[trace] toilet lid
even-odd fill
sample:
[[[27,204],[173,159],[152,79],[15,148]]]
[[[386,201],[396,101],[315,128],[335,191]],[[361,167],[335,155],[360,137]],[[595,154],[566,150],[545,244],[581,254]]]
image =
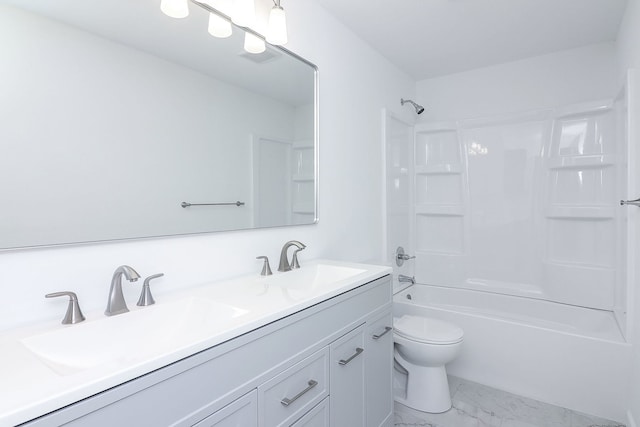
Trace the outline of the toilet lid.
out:
[[[463,330],[459,327],[451,323],[437,319],[419,316],[405,315],[399,318],[394,318],[394,329],[396,333],[408,339],[426,343],[439,344],[452,344],[462,341],[463,335]]]

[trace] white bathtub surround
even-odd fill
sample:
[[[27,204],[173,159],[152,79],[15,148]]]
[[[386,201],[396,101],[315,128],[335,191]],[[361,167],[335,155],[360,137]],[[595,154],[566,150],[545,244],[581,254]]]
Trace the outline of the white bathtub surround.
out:
[[[449,381],[452,394],[453,406],[451,410],[441,414],[428,414],[414,410],[400,404],[395,404],[395,427],[417,426],[432,427],[563,427],[624,427],[624,424],[609,420],[591,416],[564,408],[551,405],[472,382],[453,376],[449,376]]]
[[[627,210],[620,207],[615,195],[626,188],[626,140],[615,131],[623,126],[618,120],[624,107],[609,99],[559,108],[496,117],[419,125],[415,129],[415,246],[417,282],[467,288],[530,297],[607,310],[621,309],[625,306],[623,274],[625,258],[614,256],[623,248],[623,225]]]

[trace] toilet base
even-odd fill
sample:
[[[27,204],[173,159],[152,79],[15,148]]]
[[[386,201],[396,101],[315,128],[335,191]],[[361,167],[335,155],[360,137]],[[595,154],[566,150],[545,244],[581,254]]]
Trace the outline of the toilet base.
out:
[[[434,367],[429,367],[421,366],[409,363],[400,356],[396,349],[395,354],[396,361],[408,372],[406,391],[406,399],[401,396],[396,396],[395,400],[404,405],[416,410],[429,413],[440,413],[445,412],[451,409],[452,405],[448,381],[446,371],[444,366]]]

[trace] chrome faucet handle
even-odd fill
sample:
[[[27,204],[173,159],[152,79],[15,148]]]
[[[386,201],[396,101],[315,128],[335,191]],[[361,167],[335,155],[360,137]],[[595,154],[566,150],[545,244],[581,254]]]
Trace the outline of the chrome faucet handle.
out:
[[[396,249],[395,257],[396,265],[401,267],[404,263],[404,261],[417,258],[415,256],[411,256],[405,253],[404,249],[401,245]]]
[[[155,304],[155,301],[151,293],[149,284],[151,280],[164,276],[164,273],[158,273],[148,277],[144,280],[142,290],[139,298],[137,302],[137,306],[147,306]]]
[[[264,261],[262,270],[260,274],[262,276],[267,276],[272,275],[272,272],[269,263],[268,257],[266,256],[259,256],[255,258],[258,259],[263,259]]]
[[[299,252],[305,249],[305,247],[303,247],[295,250],[292,257],[291,266],[292,269],[299,269],[300,267],[300,265],[298,259],[298,252]]]
[[[57,292],[46,294],[44,298],[52,298],[56,297],[69,296],[69,302],[66,313],[61,323],[64,324],[73,324],[81,322],[85,320],[85,318],[80,309],[77,296],[74,292],[66,291],[61,292]]]

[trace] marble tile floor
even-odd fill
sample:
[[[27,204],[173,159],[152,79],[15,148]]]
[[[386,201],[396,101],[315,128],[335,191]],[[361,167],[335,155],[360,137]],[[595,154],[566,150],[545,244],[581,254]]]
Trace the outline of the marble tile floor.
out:
[[[394,422],[396,427],[625,427],[621,423],[590,416],[567,409],[536,401],[455,377],[449,376],[450,389],[452,396],[453,409],[441,414],[429,414],[411,409],[396,402],[394,410]]]

